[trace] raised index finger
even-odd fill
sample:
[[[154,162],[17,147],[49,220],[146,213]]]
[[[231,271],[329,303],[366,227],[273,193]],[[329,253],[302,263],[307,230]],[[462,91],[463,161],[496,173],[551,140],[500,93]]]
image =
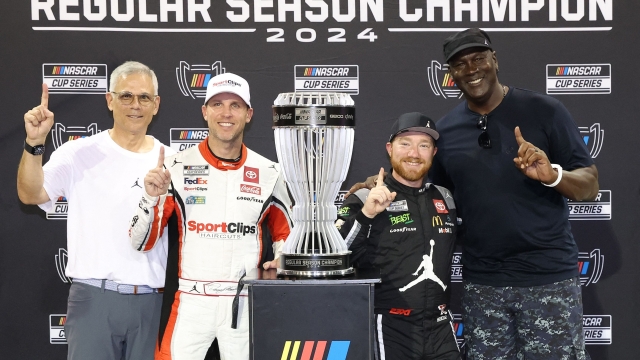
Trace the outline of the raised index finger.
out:
[[[519,128],[519,126],[516,126],[514,131],[516,139],[518,145],[520,145],[525,142],[526,142],[524,138],[522,136],[521,132]]]
[[[157,167],[160,168],[162,168],[164,163],[164,146],[161,146],[160,149],[158,163]]]
[[[384,169],[382,166],[380,169],[376,183],[376,187],[383,187],[384,185]]]
[[[48,109],[48,102],[49,98],[48,87],[46,83],[43,83],[42,86],[41,107],[42,105],[44,109]]]

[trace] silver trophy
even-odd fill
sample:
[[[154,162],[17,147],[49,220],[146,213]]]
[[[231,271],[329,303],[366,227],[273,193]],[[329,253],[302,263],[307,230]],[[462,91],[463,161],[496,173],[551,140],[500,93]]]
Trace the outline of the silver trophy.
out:
[[[337,208],[334,203],[342,183],[346,178],[351,158],[354,138],[355,112],[354,102],[348,94],[336,93],[281,93],[274,102],[273,111],[273,125],[277,156],[283,172],[284,178],[295,201],[292,214],[293,228],[285,243],[278,274],[314,277],[337,276],[354,273],[349,261],[350,252],[334,224],[337,218]]]

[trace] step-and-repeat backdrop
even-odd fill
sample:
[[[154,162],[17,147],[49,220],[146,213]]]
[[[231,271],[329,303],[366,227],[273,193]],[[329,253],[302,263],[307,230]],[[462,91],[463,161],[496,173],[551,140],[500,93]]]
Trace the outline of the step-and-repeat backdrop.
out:
[[[271,122],[271,106],[278,93],[297,91],[340,91],[352,94],[357,107],[357,125],[351,170],[336,202],[340,204],[349,186],[387,165],[385,145],[393,119],[403,112],[420,111],[436,120],[460,102],[460,93],[448,77],[442,54],[442,40],[454,32],[469,27],[482,27],[490,33],[500,64],[500,81],[507,85],[528,88],[560,99],[573,115],[600,173],[600,193],[594,202],[570,203],[572,228],[580,250],[579,265],[584,294],[584,329],[589,352],[595,360],[637,359],[640,287],[638,280],[640,197],[637,137],[640,132],[638,76],[639,45],[638,2],[615,0],[92,0],[33,0],[4,2],[0,6],[1,111],[0,134],[2,159],[0,271],[0,334],[3,359],[65,359],[66,353],[64,326],[69,280],[65,275],[67,200],[59,197],[52,213],[19,203],[15,188],[15,177],[25,135],[22,114],[40,103],[42,81],[50,86],[50,107],[57,119],[47,143],[46,159],[62,143],[110,129],[113,121],[104,101],[111,71],[125,60],[137,60],[152,67],[159,77],[160,110],[148,132],[178,151],[194,145],[208,134],[200,110],[208,78],[223,72],[235,72],[250,81],[255,114],[244,139],[249,148],[276,160]],[[459,300],[462,269],[457,252],[453,260],[453,312],[460,314]],[[457,314],[455,326],[461,344],[464,325]]]

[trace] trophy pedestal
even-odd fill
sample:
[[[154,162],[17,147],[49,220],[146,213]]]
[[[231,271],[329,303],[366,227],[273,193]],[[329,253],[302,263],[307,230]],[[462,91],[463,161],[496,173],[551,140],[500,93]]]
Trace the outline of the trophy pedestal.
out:
[[[247,274],[243,282],[249,286],[250,359],[324,359],[331,355],[330,359],[374,359],[374,284],[381,282],[378,269],[356,269],[353,274],[338,278],[326,279],[277,275],[275,269],[266,270],[256,269]],[[308,357],[301,357],[303,353]],[[298,356],[292,356],[296,352]]]

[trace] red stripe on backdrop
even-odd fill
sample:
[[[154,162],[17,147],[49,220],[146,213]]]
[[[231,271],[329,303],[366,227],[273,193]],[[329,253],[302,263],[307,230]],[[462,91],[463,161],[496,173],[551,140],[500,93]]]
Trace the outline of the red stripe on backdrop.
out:
[[[323,360],[323,358],[326,346],[327,341],[318,341],[316,347],[313,360]]]

